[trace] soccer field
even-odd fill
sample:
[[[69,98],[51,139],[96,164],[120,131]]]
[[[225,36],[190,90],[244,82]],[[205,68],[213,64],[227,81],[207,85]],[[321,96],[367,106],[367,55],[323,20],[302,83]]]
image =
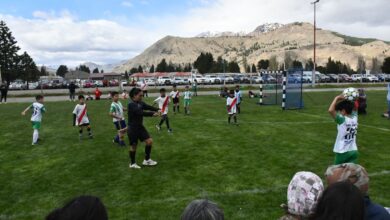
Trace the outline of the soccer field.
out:
[[[289,181],[297,171],[312,171],[322,177],[328,165],[333,163],[334,155],[332,150],[336,135],[336,125],[326,111],[336,93],[305,93],[305,109],[297,111],[282,111],[279,106],[259,106],[255,104],[258,100],[245,98],[242,107],[242,113],[238,119],[240,126],[227,125],[226,100],[215,96],[195,97],[192,103],[192,116],[186,116],[182,114],[173,115],[171,106],[169,115],[174,134],[169,134],[164,125],[162,131],[158,133],[154,126],[160,118],[145,118],[144,122],[154,140],[152,159],[159,162],[158,167],[129,170],[128,148],[119,148],[111,142],[115,132],[112,120],[108,115],[110,102],[106,100],[88,102],[88,110],[95,138],[79,141],[77,128],[72,127],[72,113],[75,103],[68,102],[46,103],[47,112],[44,116],[40,135],[43,141],[39,146],[31,146],[32,129],[29,121],[30,115],[24,117],[19,114],[28,104],[14,104],[0,105],[1,122],[0,127],[0,219],[42,219],[53,209],[61,206],[71,198],[83,194],[95,195],[101,198],[108,210],[110,219],[179,219],[182,211],[191,200],[198,198],[207,198],[217,203],[224,210],[226,219],[276,219],[284,214],[279,205],[286,202],[286,192]],[[359,127],[357,139],[360,154],[359,163],[365,167],[370,175],[370,195],[373,201],[390,207],[390,135],[390,121],[380,117],[386,108],[385,90],[380,92],[368,92],[368,115],[359,117]],[[144,148],[143,144],[138,147],[137,158],[138,165],[142,163]],[[145,101],[151,103],[151,98]]]

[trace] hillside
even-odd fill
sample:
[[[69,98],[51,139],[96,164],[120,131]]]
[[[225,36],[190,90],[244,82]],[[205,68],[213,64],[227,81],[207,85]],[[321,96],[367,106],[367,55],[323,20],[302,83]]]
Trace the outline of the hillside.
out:
[[[118,66],[113,70],[116,72],[123,72],[139,65],[146,66],[157,65],[163,58],[175,64],[191,63],[198,57],[201,52],[211,52],[215,57],[220,56],[229,61],[234,60],[238,61],[241,67],[243,67],[245,58],[250,65],[257,62],[261,59],[268,59],[275,54],[279,62],[283,62],[286,51],[292,51],[296,59],[304,62],[313,57],[313,26],[309,23],[296,23],[298,22],[285,25],[260,26],[253,32],[246,35],[229,33],[228,36],[220,34],[215,37],[211,34],[200,35],[203,37],[187,38],[168,36],[158,41],[139,55]],[[318,65],[324,65],[329,57],[350,64],[351,68],[356,68],[357,64],[357,58],[363,55],[369,67],[373,57],[377,57],[381,61],[385,56],[390,56],[390,45],[386,42],[374,39],[363,39],[351,37],[340,34],[327,30],[318,29],[317,34],[317,61]]]

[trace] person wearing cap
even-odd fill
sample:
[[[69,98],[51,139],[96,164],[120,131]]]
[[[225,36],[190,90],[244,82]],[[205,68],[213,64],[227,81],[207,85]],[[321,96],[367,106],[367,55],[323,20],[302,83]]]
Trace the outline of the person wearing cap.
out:
[[[333,165],[327,168],[325,175],[328,186],[338,182],[343,182],[347,181],[355,185],[362,192],[364,196],[365,208],[365,220],[390,220],[390,215],[385,208],[380,205],[373,203],[368,195],[369,185],[369,177],[367,172],[364,167],[357,164],[351,163],[346,163],[338,165]]]
[[[285,211],[285,215],[278,220],[292,220],[309,219],[313,219],[318,201],[324,191],[324,187],[321,178],[315,174],[311,172],[299,172],[294,175],[288,187],[287,194],[287,205],[283,204],[281,206]]]

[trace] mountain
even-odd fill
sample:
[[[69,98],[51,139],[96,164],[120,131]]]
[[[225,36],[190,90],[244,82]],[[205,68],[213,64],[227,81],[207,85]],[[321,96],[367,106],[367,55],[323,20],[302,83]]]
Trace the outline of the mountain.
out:
[[[109,73],[107,72],[112,72],[114,68],[125,63],[127,61],[121,61],[121,62],[114,64],[105,64],[103,65],[97,64],[93,62],[85,62],[81,64],[87,66],[91,71],[91,72],[96,68],[100,69],[99,70],[99,71],[104,70],[104,72]]]
[[[288,53],[295,59],[305,62],[313,56],[313,25],[309,23],[295,23],[283,25],[275,23],[273,24],[266,24],[258,27],[252,32],[244,36],[220,36],[216,37],[210,34],[210,37],[199,37],[187,38],[168,36],[156,42],[139,55],[114,68],[114,72],[123,72],[132,68],[132,67],[157,65],[164,58],[169,62],[176,64],[180,64],[193,63],[201,52],[211,52],[216,59],[219,55],[229,61],[236,60],[243,71],[245,60],[248,65],[255,64],[261,59],[268,59],[272,56],[276,56],[279,63],[283,63],[286,53]],[[335,60],[339,60],[344,63],[348,63],[353,69],[356,69],[358,57],[362,55],[366,62],[369,69],[372,58],[375,57],[381,60],[390,55],[390,46],[388,42],[375,39],[356,38],[344,35],[328,30],[317,29],[317,65],[325,65],[329,57]]]
[[[246,33],[242,32],[213,32],[207,31],[209,32],[204,32],[196,36],[196,37],[205,38],[222,37],[235,37],[246,36]]]

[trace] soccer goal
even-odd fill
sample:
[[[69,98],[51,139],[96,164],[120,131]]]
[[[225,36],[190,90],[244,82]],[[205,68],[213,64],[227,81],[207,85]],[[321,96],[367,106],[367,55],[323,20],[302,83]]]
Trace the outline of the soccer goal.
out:
[[[268,71],[270,72],[261,72],[260,75],[261,82],[260,83],[260,97],[259,104],[262,105],[279,105],[282,103],[283,85],[283,72],[279,71],[273,71],[275,72]]]
[[[296,109],[301,109],[304,107],[303,98],[303,70],[301,69],[290,69],[284,72],[283,81],[283,93],[282,108],[283,110]]]

